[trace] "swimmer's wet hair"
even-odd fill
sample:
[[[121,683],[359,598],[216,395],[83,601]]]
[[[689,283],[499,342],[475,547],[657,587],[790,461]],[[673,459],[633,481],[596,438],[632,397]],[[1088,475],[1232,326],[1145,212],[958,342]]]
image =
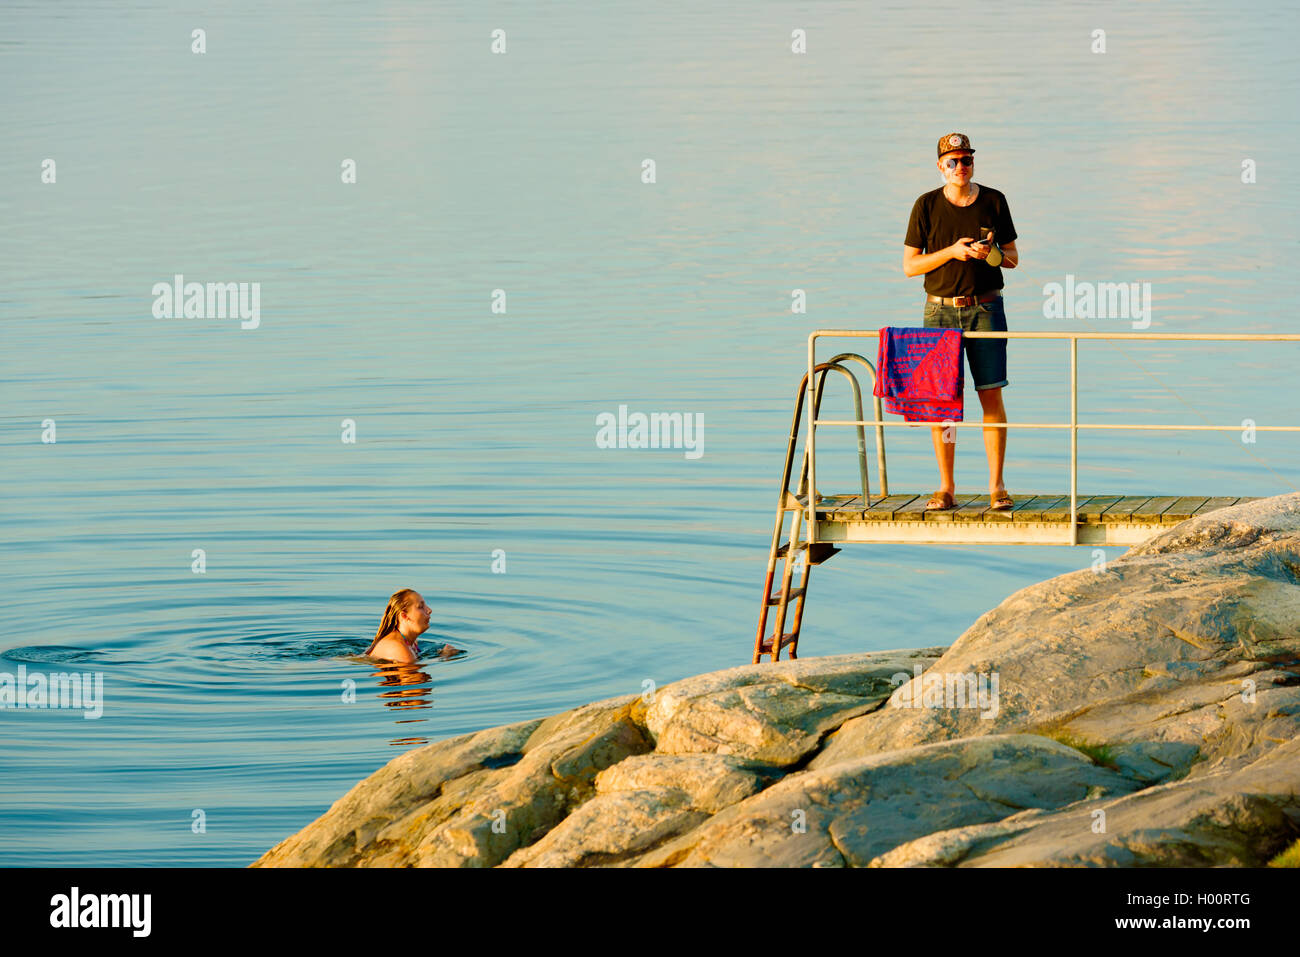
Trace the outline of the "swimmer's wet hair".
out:
[[[395,592],[390,598],[377,632],[374,638],[364,654],[368,656],[383,637],[391,631],[396,630],[400,614],[410,608],[413,604],[414,597],[419,593],[413,589],[407,588]]]

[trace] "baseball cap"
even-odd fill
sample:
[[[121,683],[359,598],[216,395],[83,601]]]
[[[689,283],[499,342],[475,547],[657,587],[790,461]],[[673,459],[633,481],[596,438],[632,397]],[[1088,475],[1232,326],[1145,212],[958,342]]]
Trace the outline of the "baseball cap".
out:
[[[972,153],[976,151],[971,147],[969,139],[965,134],[959,133],[951,133],[940,138],[937,147],[937,155],[941,156],[946,152],[958,150],[966,150]]]

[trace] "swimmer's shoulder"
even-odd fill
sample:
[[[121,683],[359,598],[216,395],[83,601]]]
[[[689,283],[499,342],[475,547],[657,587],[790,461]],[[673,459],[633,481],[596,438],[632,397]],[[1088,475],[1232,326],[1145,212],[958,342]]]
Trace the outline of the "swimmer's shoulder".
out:
[[[405,643],[391,636],[382,638],[370,653],[370,657],[402,663],[412,663],[416,660]]]

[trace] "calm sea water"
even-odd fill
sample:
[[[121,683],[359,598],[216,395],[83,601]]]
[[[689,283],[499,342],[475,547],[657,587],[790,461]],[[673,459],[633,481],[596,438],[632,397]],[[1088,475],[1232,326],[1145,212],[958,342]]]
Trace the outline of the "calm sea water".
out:
[[[0,865],[243,865],[320,814],[350,786],[405,748],[749,661],[789,417],[810,329],[920,325],[921,281],[901,275],[901,243],[912,200],[940,183],[932,161],[938,135],[963,130],[977,148],[976,180],[1004,190],[1016,221],[1024,266],[1006,274],[1011,329],[1132,332],[1128,319],[1045,319],[1043,285],[1066,280],[1151,283],[1151,332],[1296,332],[1297,249],[1295,4],[1004,5],[952,19],[904,3],[591,4],[303,3],[168,6],[8,3],[0,15],[0,214],[3,224],[0,582],[0,672],[102,672],[104,712],[0,711]],[[801,650],[806,655],[946,644],[1012,591],[1092,562],[1089,548],[850,548],[815,572]],[[1080,410],[1084,421],[1297,424],[1296,345],[1083,343]],[[1300,442],[1284,434],[1110,433],[1081,436],[1081,492],[1272,495],[1300,486]],[[396,685],[357,661],[393,590],[417,587],[435,610],[428,635],[468,650],[456,661],[428,661],[418,684]],[[1006,400],[1013,421],[1068,418],[1068,345],[1013,342]],[[596,417],[619,409],[703,415],[703,452],[597,448]],[[153,286],[179,274],[189,281],[260,283],[260,320],[155,318]],[[1068,490],[1068,441],[1062,433],[1012,432],[1006,475],[1012,494]],[[927,430],[889,431],[892,488],[930,492],[937,479]],[[819,488],[851,491],[856,473],[852,431],[819,433]],[[958,490],[988,488],[979,435],[959,433]],[[851,418],[845,385],[835,381],[825,409]],[[790,52],[794,29],[807,30],[807,54]],[[791,313],[793,289],[806,291],[807,314]],[[861,340],[825,344],[830,351],[875,348]]]

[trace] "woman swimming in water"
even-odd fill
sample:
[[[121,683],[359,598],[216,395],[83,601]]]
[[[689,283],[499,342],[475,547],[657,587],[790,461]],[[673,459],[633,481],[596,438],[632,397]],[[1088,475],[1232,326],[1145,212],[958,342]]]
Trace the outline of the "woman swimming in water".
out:
[[[427,630],[430,620],[431,610],[420,594],[412,589],[402,589],[391,596],[375,637],[365,653],[367,656],[402,663],[414,663],[419,654],[418,637]],[[445,643],[439,651],[439,656],[445,658],[460,653],[459,649]]]

